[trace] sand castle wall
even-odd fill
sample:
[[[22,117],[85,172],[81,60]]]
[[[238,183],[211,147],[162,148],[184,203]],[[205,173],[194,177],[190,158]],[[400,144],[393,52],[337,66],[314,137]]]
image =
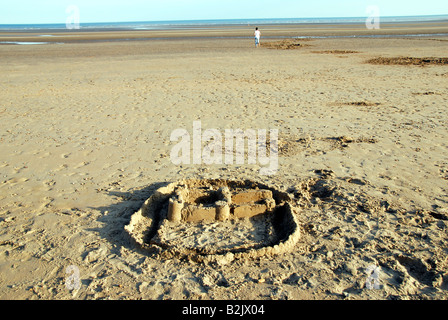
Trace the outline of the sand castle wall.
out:
[[[241,183],[242,188],[229,188],[230,182],[219,180],[203,180],[201,181],[180,181],[159,189],[145,202],[141,209],[132,216],[131,221],[125,228],[137,244],[143,249],[149,249],[155,245],[159,246],[156,234],[161,222],[165,220],[176,225],[186,223],[234,221],[244,218],[256,218],[257,216],[270,215],[275,226],[277,241],[271,245],[234,251],[230,249],[223,254],[207,254],[196,252],[191,248],[180,250],[176,249],[175,256],[186,256],[197,262],[206,262],[222,260],[228,261],[241,258],[254,258],[266,255],[274,255],[293,249],[300,236],[300,230],[297,218],[297,208],[287,201],[288,195],[255,183]],[[167,207],[165,216],[162,211],[163,206]],[[169,249],[169,245],[163,244],[164,248]],[[165,254],[175,254],[169,250]]]

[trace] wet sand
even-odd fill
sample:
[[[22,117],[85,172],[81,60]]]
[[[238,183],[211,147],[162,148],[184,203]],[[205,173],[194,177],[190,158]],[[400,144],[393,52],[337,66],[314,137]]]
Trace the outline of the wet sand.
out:
[[[78,35],[84,40],[130,37],[174,37],[166,40],[93,42],[21,46],[17,45],[0,45],[1,88],[0,110],[0,297],[5,299],[394,299],[447,298],[448,154],[447,135],[448,70],[445,64],[414,65],[372,64],[368,60],[383,57],[446,58],[447,38],[438,36],[391,39],[356,38],[297,40],[302,45],[282,51],[274,46],[255,49],[251,38],[233,39],[186,38],[185,32],[171,31],[156,34],[148,32]],[[298,207],[301,235],[294,250],[274,256],[205,264],[173,258],[166,259],[138,251],[124,230],[132,215],[154,191],[163,184],[189,178],[248,179],[268,184],[291,194]],[[279,129],[279,170],[274,176],[259,176],[260,164],[226,165],[174,165],[170,160],[172,130],[180,128],[192,131],[193,121],[201,120],[203,129]],[[367,269],[372,266],[380,266],[380,289],[366,289]],[[68,290],[66,268],[73,265],[80,271],[80,289]],[[265,35],[286,36],[312,33],[302,30],[265,30]],[[328,29],[315,34],[345,34],[352,31]],[[227,30],[225,34],[244,35],[243,30]],[[16,41],[35,41],[28,34]],[[221,34],[217,29],[207,34]],[[63,41],[78,37],[76,33]]]
[[[219,25],[203,27],[188,27],[180,29],[150,30],[128,30],[112,29],[105,32],[100,29],[56,30],[38,31],[29,30],[20,32],[14,31],[0,31],[0,41],[47,42],[65,43],[76,42],[101,41],[141,40],[156,39],[209,38],[251,38],[255,27],[251,25],[244,26],[236,25]],[[263,32],[263,37],[267,38],[286,37],[323,37],[368,36],[439,34],[448,33],[448,21],[435,21],[433,22],[404,23],[384,23],[380,25],[381,29],[369,30],[364,23],[340,24],[288,24],[266,25],[257,25]]]

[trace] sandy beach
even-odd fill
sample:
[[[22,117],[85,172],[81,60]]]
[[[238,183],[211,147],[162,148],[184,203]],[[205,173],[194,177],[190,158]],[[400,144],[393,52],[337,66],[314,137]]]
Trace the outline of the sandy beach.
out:
[[[425,26],[386,26],[376,31],[356,27],[355,34],[435,34],[421,37],[309,39],[289,40],[285,37],[353,34],[352,27],[312,29],[279,26],[260,28],[267,39],[255,50],[252,38],[253,27],[193,31],[56,33],[50,36],[28,33],[1,33],[0,41],[41,41],[54,43],[39,45],[0,45],[1,94],[0,100],[0,299],[153,299],[158,300],[241,299],[245,300],[348,299],[446,299],[448,295],[448,122],[448,71],[447,56],[448,38],[436,34],[448,32],[447,24]],[[160,186],[184,179],[218,179],[251,179],[289,193],[298,210],[301,235],[294,249],[277,255],[209,263],[151,255],[138,249],[124,229],[133,215]],[[169,157],[174,144],[169,138],[174,129],[185,129],[192,133],[194,121],[200,121],[203,129],[279,129],[279,166],[276,175],[260,176],[260,164],[174,165]],[[365,288],[370,266],[379,266],[379,289]],[[79,270],[79,287],[71,290],[67,284],[73,265]],[[396,57],[416,57],[397,63]],[[222,34],[230,38],[213,38]]]

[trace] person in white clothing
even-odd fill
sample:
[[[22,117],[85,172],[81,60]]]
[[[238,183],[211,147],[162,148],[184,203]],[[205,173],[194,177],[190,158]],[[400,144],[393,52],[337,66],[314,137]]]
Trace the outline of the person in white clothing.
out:
[[[255,34],[254,32],[255,38],[255,47],[258,47],[260,44],[261,33],[258,28],[258,26],[255,30]]]

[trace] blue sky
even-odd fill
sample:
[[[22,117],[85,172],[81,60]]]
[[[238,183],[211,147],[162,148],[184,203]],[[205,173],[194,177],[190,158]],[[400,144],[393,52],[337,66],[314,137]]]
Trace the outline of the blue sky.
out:
[[[368,5],[378,5],[382,16],[431,15],[448,14],[448,0],[351,0],[227,0],[103,0],[1,0],[0,7],[0,24],[53,23],[65,23],[69,14],[65,12],[68,6],[73,5],[79,7],[80,22],[104,22],[137,21],[186,20],[205,19],[288,18],[331,17],[360,17],[367,16],[366,11]]]

